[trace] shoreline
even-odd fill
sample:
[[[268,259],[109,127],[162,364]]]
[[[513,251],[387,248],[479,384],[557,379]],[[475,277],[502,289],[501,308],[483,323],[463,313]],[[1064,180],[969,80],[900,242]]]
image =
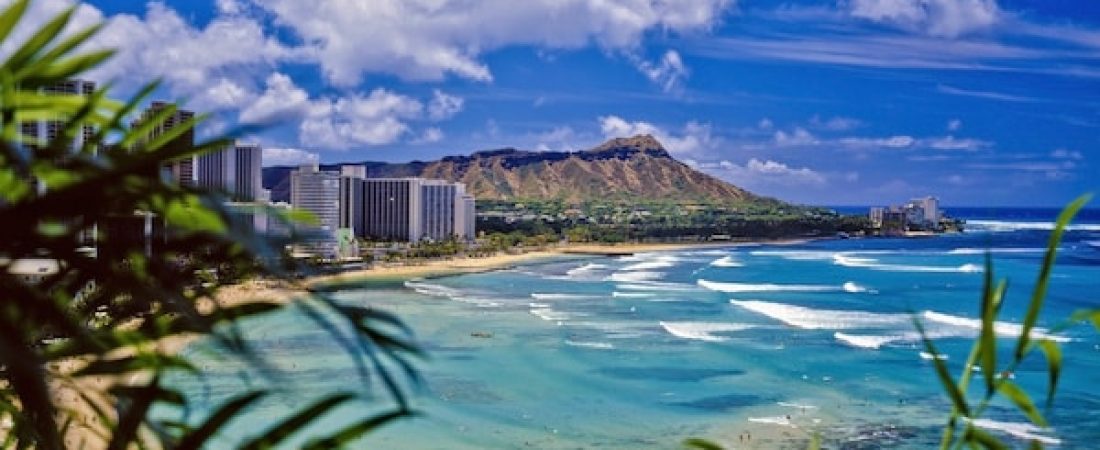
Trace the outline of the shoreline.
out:
[[[339,273],[307,277],[301,283],[308,289],[329,289],[347,285],[377,281],[404,281],[416,278],[437,278],[508,269],[522,264],[531,263],[557,258],[573,258],[627,256],[640,253],[697,249],[730,248],[757,245],[798,245],[823,238],[800,238],[769,240],[672,243],[571,244],[519,253],[501,253],[485,257],[460,257],[426,261],[422,264],[411,265],[405,264],[354,270]]]

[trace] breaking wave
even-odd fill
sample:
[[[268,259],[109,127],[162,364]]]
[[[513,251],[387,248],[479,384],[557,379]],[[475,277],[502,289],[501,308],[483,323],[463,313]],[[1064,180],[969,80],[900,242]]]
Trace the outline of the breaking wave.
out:
[[[932,266],[882,263],[873,258],[858,257],[847,254],[838,253],[831,256],[834,263],[845,267],[862,268],[883,271],[912,272],[951,273],[975,273],[983,271],[982,267],[978,265],[969,263],[954,267],[948,266]]]
[[[918,342],[921,336],[913,328],[911,315],[898,313],[877,313],[855,310],[828,310],[755,300],[734,300],[729,302],[736,306],[801,329],[835,330],[834,338],[844,344],[862,348],[876,349],[895,342]],[[931,338],[967,338],[976,336],[981,324],[980,320],[931,311],[923,311],[918,317],[925,322],[926,333]],[[993,324],[996,335],[1003,337],[1016,337],[1024,330],[1020,324],[997,321]],[[1034,328],[1031,332],[1031,337],[1049,339],[1059,342],[1068,342],[1070,338],[1050,334],[1043,328]],[[840,330],[881,330],[887,333],[856,334],[844,332]]]
[[[715,260],[710,263],[711,266],[718,267],[743,267],[744,263],[736,260],[731,256],[726,256]]]
[[[740,331],[755,327],[749,324],[722,323],[704,322],[670,322],[662,321],[658,323],[670,334],[674,336],[686,339],[713,342],[719,342],[728,340],[728,338],[715,334],[718,333],[726,333]]]
[[[663,278],[665,274],[661,272],[647,271],[629,271],[625,272],[615,272],[605,279],[608,281],[623,282],[641,282],[654,281]]]
[[[970,422],[978,428],[989,430],[999,431],[1020,439],[1031,441],[1031,440],[1038,441],[1047,445],[1058,445],[1062,443],[1061,439],[1040,433],[1052,431],[1049,429],[1044,429],[1030,423],[1016,422],[1005,422],[988,419],[975,419]]]
[[[981,231],[998,232],[1029,231],[1049,231],[1055,228],[1055,222],[1036,222],[1014,221],[980,220],[967,220],[965,227],[969,230]],[[1066,230],[1071,231],[1100,231],[1100,224],[1071,224],[1066,226]]]
[[[698,279],[697,284],[704,288],[715,291],[733,293],[758,292],[830,292],[841,291],[857,293],[860,292],[868,292],[868,289],[853,282],[847,282],[840,286],[818,285],[779,284],[765,283],[756,284],[748,283],[739,283],[717,282],[702,279]]]

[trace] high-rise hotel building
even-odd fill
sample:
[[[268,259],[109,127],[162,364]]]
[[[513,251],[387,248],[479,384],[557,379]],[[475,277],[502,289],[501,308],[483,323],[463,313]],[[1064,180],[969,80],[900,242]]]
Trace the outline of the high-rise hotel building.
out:
[[[163,168],[166,175],[181,186],[195,186],[194,157],[189,155],[168,163]],[[194,112],[185,110],[177,109],[160,123],[154,126],[144,141],[147,142],[152,140],[194,117]],[[189,149],[194,147],[194,128],[190,128],[167,143],[162,148],[177,150]],[[159,113],[171,105],[161,101],[154,101],[142,114],[140,118],[133,123],[135,127],[153,118]]]
[[[262,188],[262,148],[257,145],[234,145],[222,150],[211,152],[198,157],[196,182],[198,186],[227,193],[233,201],[244,202],[254,202],[260,200]]]
[[[21,133],[28,148],[37,151],[61,138],[65,124],[64,118],[22,121],[19,124]],[[63,81],[41,88],[41,92],[46,94],[63,95],[89,96],[95,92],[95,82],[74,79]],[[78,134],[74,136],[72,141],[67,143],[67,150],[71,152],[78,152],[95,137],[95,129],[89,125],[84,125]],[[45,193],[47,186],[37,180],[32,180],[33,188],[39,194]]]
[[[455,237],[466,240],[474,238],[473,211],[473,197],[465,194],[465,184],[418,178],[369,178],[364,180],[363,195],[363,231],[356,234],[369,239],[415,242],[427,239],[438,241]]]
[[[357,236],[362,236],[364,229],[363,199],[366,174],[366,167],[359,165],[342,165],[340,169],[339,214],[339,227],[349,229]]]
[[[321,171],[317,164],[306,164],[290,174],[291,186],[291,205],[295,208],[307,211],[313,214],[318,221],[312,231],[311,236],[307,236],[306,243],[302,248],[312,253],[329,254],[335,254],[335,232],[339,228],[340,194],[340,176],[339,172]]]

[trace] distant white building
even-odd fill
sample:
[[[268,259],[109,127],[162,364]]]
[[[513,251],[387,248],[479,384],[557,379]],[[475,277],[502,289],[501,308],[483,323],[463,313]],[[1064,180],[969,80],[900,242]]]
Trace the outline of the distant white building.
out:
[[[417,178],[368,178],[363,181],[362,209],[363,227],[360,236],[370,239],[415,242],[426,240],[440,241],[452,238],[472,239],[475,234],[473,197],[466,194],[464,184],[437,180]]]
[[[912,199],[910,203],[917,206],[922,211],[921,222],[928,224],[935,224],[939,222],[942,217],[942,213],[939,209],[939,202],[937,198],[932,196],[927,196],[925,197]]]
[[[324,256],[333,256],[336,250],[335,232],[339,227],[340,174],[336,172],[320,171],[318,165],[314,163],[300,166],[297,170],[291,173],[291,204],[294,208],[307,211],[313,214],[317,221],[316,225],[310,230],[312,235],[301,248],[305,251]]]
[[[366,166],[356,165],[341,165],[339,192],[339,228],[352,230],[352,236],[362,236],[364,231],[363,196],[366,173]]]
[[[262,148],[256,145],[235,145],[228,148],[208,153],[198,157],[196,185],[202,187],[223,192],[230,196],[234,201],[247,202],[260,201],[262,196]]]

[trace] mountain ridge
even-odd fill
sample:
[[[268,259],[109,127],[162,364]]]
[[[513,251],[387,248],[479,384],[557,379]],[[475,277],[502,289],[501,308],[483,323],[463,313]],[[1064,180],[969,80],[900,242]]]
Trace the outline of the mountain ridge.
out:
[[[632,200],[643,199],[681,202],[732,203],[773,200],[764,198],[697,170],[673,157],[655,137],[643,134],[631,137],[615,138],[590,149],[571,151],[538,151],[504,148],[477,151],[467,155],[450,155],[434,161],[413,161],[406,163],[363,162],[320,165],[323,170],[337,170],[341,164],[365,165],[368,177],[425,177],[465,183],[468,191],[480,200],[560,200],[574,202],[597,200]],[[272,201],[284,201],[289,198],[289,174],[295,167],[277,166],[263,169],[264,187],[272,190]]]

